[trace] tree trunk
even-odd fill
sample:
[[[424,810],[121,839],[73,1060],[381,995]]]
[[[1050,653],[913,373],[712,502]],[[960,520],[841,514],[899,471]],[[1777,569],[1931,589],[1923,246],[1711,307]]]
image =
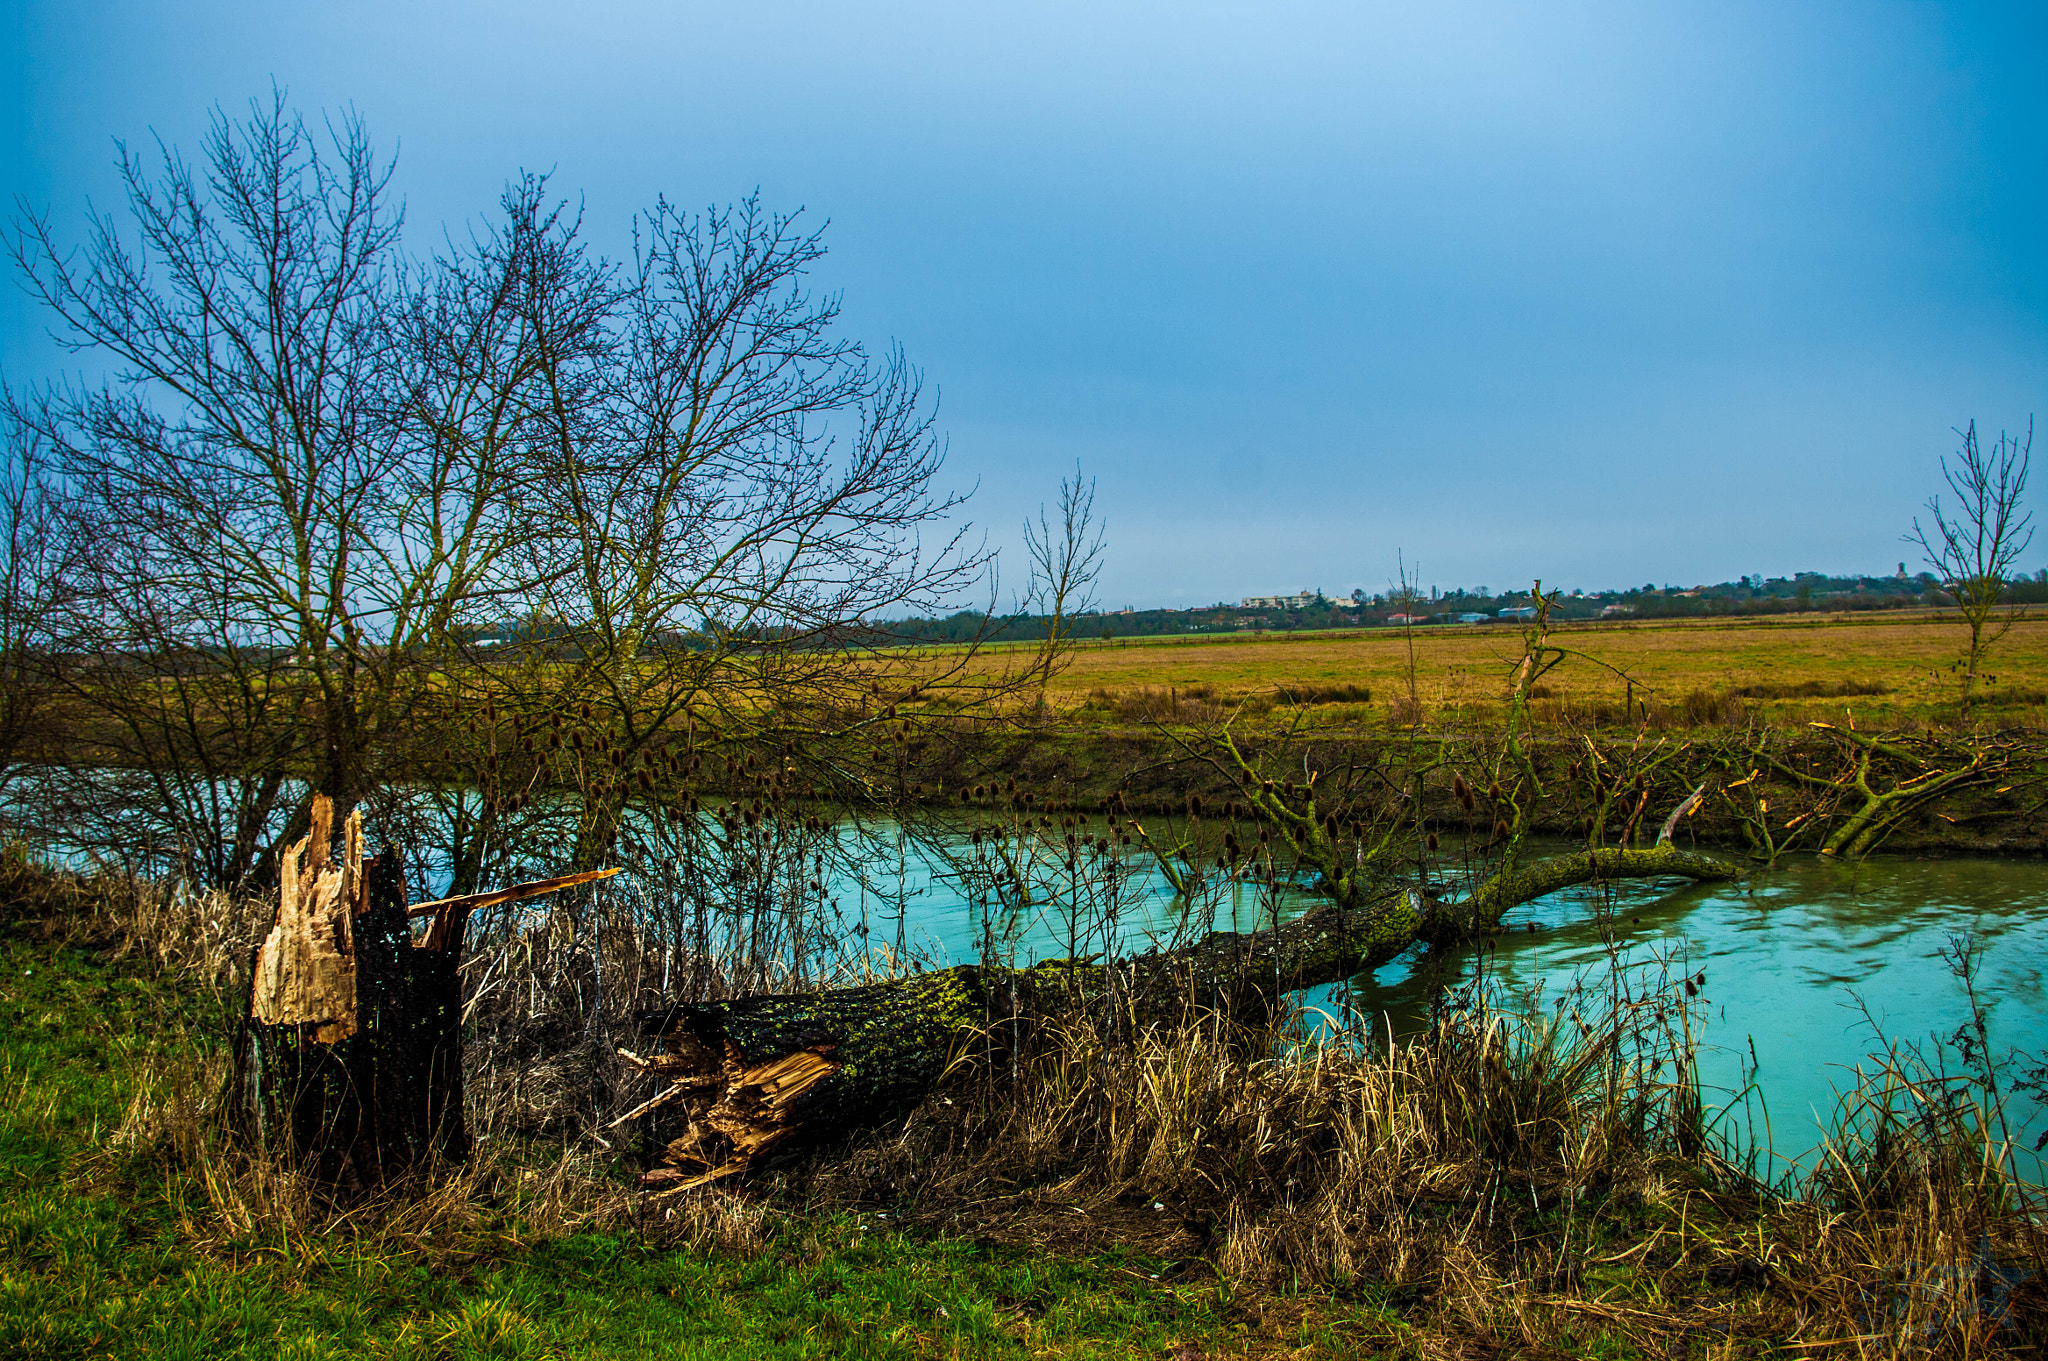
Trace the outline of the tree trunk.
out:
[[[670,1084],[614,1124],[667,1110],[646,1133],[657,1144],[678,1124],[682,1133],[665,1144],[664,1163],[643,1179],[666,1195],[744,1170],[775,1149],[813,1143],[900,1118],[918,1104],[961,1055],[1013,1043],[1033,1024],[1081,1005],[1107,1004],[1114,1021],[1142,1027],[1196,1011],[1219,1011],[1250,1021],[1263,1017],[1286,992],[1337,982],[1386,963],[1420,940],[1446,946],[1490,932],[1511,907],[1577,884],[1610,879],[1677,877],[1697,882],[1734,879],[1742,872],[1724,861],[1679,850],[1665,839],[1649,850],[1601,849],[1560,856],[1495,877],[1459,903],[1437,903],[1412,890],[1391,894],[1351,909],[1328,903],[1265,931],[1213,933],[1191,946],[1149,953],[1107,966],[1053,960],[1023,970],[963,966],[852,989],[747,998],[642,1013],[642,1031],[666,1044],[664,1055],[622,1054],[630,1064]]]
[[[363,862],[360,815],[347,820],[341,864],[331,862],[332,806],[324,796],[316,799],[311,833],[283,856],[278,917],[255,959],[248,1017],[236,1039],[237,1121],[263,1146],[280,1150],[343,1199],[360,1199],[433,1162],[459,1162],[467,1156],[461,1064],[459,959],[467,912],[440,913],[422,944],[413,942],[402,874],[394,853]]]

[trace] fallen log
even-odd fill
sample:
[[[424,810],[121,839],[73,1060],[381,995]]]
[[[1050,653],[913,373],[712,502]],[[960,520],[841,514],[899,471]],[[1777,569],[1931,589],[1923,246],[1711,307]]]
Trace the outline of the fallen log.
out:
[[[644,1184],[666,1195],[746,1170],[769,1155],[901,1118],[923,1100],[962,1056],[1015,1042],[1020,1031],[1076,1007],[1114,1003],[1116,1022],[1143,1027],[1198,1009],[1256,1022],[1288,992],[1341,981],[1385,963],[1420,941],[1443,947],[1491,933],[1509,908],[1567,887],[1594,881],[1673,877],[1695,882],[1735,879],[1742,871],[1719,859],[1680,850],[1665,839],[1652,849],[1599,849],[1558,856],[1494,877],[1460,901],[1437,901],[1411,890],[1385,894],[1353,909],[1327,903],[1264,931],[1212,933],[1194,944],[1105,964],[1057,959],[1024,970],[966,965],[861,987],[659,1008],[642,1014],[642,1031],[662,1041],[670,1052],[648,1058],[622,1051],[622,1059],[669,1085],[630,1116],[681,1109],[685,1129],[663,1149],[664,1166],[647,1172]]]
[[[983,968],[962,966],[860,987],[791,995],[762,995],[703,1005],[676,1005],[643,1014],[642,1025],[671,1051],[653,1060],[621,1055],[670,1082],[660,1101],[677,1098],[684,1111],[684,1130],[663,1151],[670,1168],[704,1167],[708,1172],[668,1189],[680,1189],[743,1170],[789,1141],[807,1142],[832,1131],[853,1131],[899,1117],[920,1103],[987,1025],[989,996]],[[655,1182],[676,1180],[665,1171]]]
[[[962,1056],[1016,1044],[1038,1023],[1106,1003],[1118,1025],[1146,1026],[1198,1009],[1256,1021],[1289,992],[1338,981],[1387,962],[1419,941],[1444,946],[1492,931],[1508,908],[1571,885],[1598,880],[1673,876],[1695,881],[1738,877],[1735,866],[1673,847],[1666,836],[1652,850],[1594,849],[1501,872],[1461,900],[1440,901],[1411,889],[1352,904],[1331,902],[1260,932],[1214,932],[1192,944],[1109,962],[1049,960],[1025,969],[962,966],[854,988],[655,1008],[641,1022],[667,1052],[620,1056],[660,1085],[623,1119],[682,1119],[649,1183],[677,1191],[747,1170],[780,1153],[900,1118],[923,1100]],[[277,918],[254,959],[249,1010],[237,1044],[239,1112],[258,1140],[282,1140],[301,1165],[346,1196],[361,1196],[434,1161],[461,1161],[469,1146],[462,1111],[460,954],[470,911],[601,879],[610,871],[560,877],[409,907],[395,854],[363,861],[360,817],[345,826],[341,861],[332,860],[332,806],[317,798],[311,834],[286,852]],[[424,916],[429,924],[416,940],[409,921]]]

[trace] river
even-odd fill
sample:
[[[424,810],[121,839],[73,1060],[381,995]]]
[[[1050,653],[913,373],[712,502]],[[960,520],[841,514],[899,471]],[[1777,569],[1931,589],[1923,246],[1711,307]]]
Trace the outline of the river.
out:
[[[1301,999],[1314,1011],[1404,1036],[1420,1027],[1437,988],[1467,981],[1483,959],[1500,993],[1520,1005],[1552,1006],[1577,983],[1598,994],[1615,968],[1670,986],[1705,973],[1692,1013],[1703,1022],[1699,1074],[1709,1108],[1750,1091],[1723,1122],[1729,1137],[1769,1144],[1777,1171],[1812,1167],[1816,1149],[1857,1066],[1898,1044],[1960,1072],[1960,1054],[1949,1038],[1973,1014],[1956,955],[1967,948],[1992,1054],[2040,1056],[2010,1064],[2008,1076],[2048,1062],[2048,863],[2038,859],[1872,857],[1856,863],[1800,855],[1785,859],[1741,882],[1672,888],[1648,882],[1569,890],[1514,909],[1493,949],[1426,961],[1419,949],[1345,986],[1316,990]],[[937,963],[976,959],[989,915],[950,869],[960,844],[941,854],[886,829],[901,842],[887,894],[841,884],[842,909],[865,915],[877,940],[897,931],[923,957]],[[1156,868],[1130,874],[1117,938],[1070,934],[1070,909],[1058,886],[1017,918],[1006,953],[1023,960],[1145,945],[1147,936],[1177,924],[1175,894]],[[1248,888],[1220,898],[1218,926],[1250,928],[1272,907]],[[2024,1145],[2048,1125],[2039,1103],[2020,1093],[2008,1105]],[[2023,1172],[2039,1182],[2043,1163],[2027,1149],[2018,1159]],[[1297,911],[1314,900],[1287,892],[1280,911]]]

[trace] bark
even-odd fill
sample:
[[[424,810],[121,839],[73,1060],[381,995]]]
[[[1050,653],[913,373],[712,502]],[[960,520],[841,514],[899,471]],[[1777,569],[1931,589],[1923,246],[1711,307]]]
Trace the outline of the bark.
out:
[[[669,1085],[618,1121],[654,1116],[643,1132],[647,1149],[662,1145],[665,1165],[642,1179],[669,1194],[745,1170],[773,1150],[821,1141],[900,1118],[922,1101],[960,1057],[1017,1042],[1033,1025],[1081,1006],[1107,1008],[1118,1023],[1144,1027],[1195,1011],[1224,1011],[1245,1020],[1263,1016],[1287,992],[1336,982],[1385,963],[1420,941],[1445,946],[1489,932],[1511,907],[1571,886],[1598,880],[1675,877],[1697,882],[1734,879],[1741,871],[1723,861],[1677,849],[1667,839],[1651,849],[1600,849],[1556,857],[1493,878],[1461,902],[1436,902],[1413,890],[1391,894],[1354,908],[1328,903],[1264,931],[1213,933],[1191,946],[1140,955],[1111,965],[1052,960],[1021,970],[966,965],[858,988],[674,1006],[642,1014],[643,1033],[660,1039],[670,1052],[648,1058],[625,1052],[626,1061]]]
[[[359,823],[353,817],[342,866],[323,865],[322,844],[309,838],[287,852],[278,920],[258,955],[248,1016],[236,1044],[238,1123],[259,1145],[282,1153],[344,1200],[360,1200],[436,1162],[460,1162],[468,1152],[461,1069],[459,960],[466,914],[452,914],[438,939],[425,948],[414,945],[398,858],[389,852],[363,863]],[[293,880],[310,881],[314,910],[305,910]],[[317,834],[332,819],[324,801],[313,823]]]

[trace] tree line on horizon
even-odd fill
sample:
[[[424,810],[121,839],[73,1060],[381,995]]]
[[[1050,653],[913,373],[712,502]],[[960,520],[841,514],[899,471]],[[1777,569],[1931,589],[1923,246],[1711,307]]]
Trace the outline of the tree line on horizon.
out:
[[[1561,621],[1594,619],[1610,606],[1622,606],[1631,617],[1648,619],[1952,607],[1956,600],[1931,571],[1906,576],[1834,576],[1806,571],[1787,578],[1747,577],[1718,585],[1690,588],[1645,586],[1568,594],[1559,597],[1552,616]],[[1402,602],[1397,592],[1318,598],[1310,605],[1280,609],[1219,602],[1212,605],[1087,612],[1071,617],[1076,641],[1251,630],[1300,631],[1386,626],[1392,616],[1407,614],[1445,618],[1468,612],[1493,612],[1530,604],[1530,593],[1457,588]],[[912,642],[1029,641],[1043,634],[1043,619],[1028,613],[1000,616],[963,609],[946,616],[911,618],[884,625],[891,636]],[[2006,582],[2000,599],[2019,605],[2048,603],[2048,568],[2031,577],[2018,577]]]

